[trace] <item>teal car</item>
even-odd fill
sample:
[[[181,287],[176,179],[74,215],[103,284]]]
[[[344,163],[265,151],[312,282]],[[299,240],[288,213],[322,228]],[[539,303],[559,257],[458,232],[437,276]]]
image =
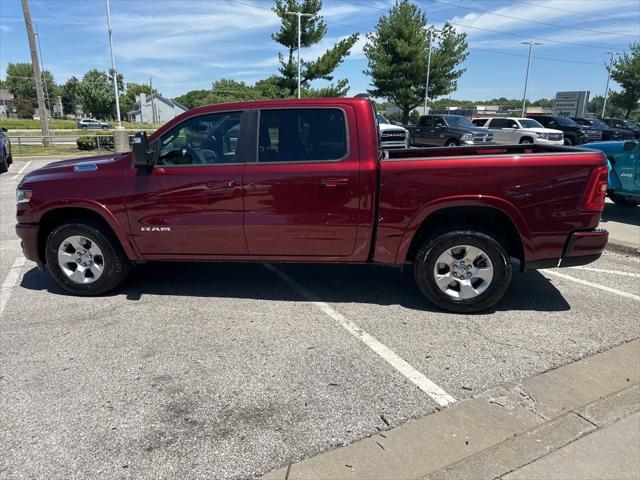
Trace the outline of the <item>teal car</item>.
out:
[[[608,195],[610,199],[618,205],[625,206],[636,206],[640,204],[640,141],[613,141],[589,143],[588,148],[599,150],[605,153],[608,163],[609,170],[608,185]]]

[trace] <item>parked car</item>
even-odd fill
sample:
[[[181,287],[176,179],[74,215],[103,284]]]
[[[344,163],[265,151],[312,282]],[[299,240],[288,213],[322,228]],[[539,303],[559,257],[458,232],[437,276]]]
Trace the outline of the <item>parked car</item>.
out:
[[[627,130],[633,134],[635,138],[640,138],[640,127],[637,123],[630,120],[621,119],[617,118],[603,118],[602,121],[609,126],[616,129]]]
[[[605,142],[589,144],[588,148],[596,149],[605,153],[607,158],[609,170],[607,191],[609,198],[618,205],[623,206],[636,206],[640,205],[640,141],[617,141],[615,142]]]
[[[634,137],[633,132],[627,129],[611,127],[597,118],[585,118],[571,117],[578,125],[596,128],[602,130],[602,141],[632,140]]]
[[[96,119],[90,118],[85,118],[77,120],[77,127],[80,129],[111,129],[112,125],[106,122],[103,122]]]
[[[0,130],[0,173],[3,173],[7,171],[9,166],[13,163],[12,154],[11,143],[9,138],[7,134],[7,128],[3,127]]]
[[[413,146],[445,146],[450,147],[454,146],[467,145],[489,144],[493,143],[493,134],[486,129],[478,127],[465,117],[457,115],[427,115],[421,116],[416,126],[409,128],[409,144]]]
[[[502,117],[497,117],[489,119],[485,125],[494,135],[494,142],[497,144],[533,144],[564,145],[563,131],[545,128],[538,122],[532,118]]]
[[[363,98],[268,100],[203,106],[181,114],[148,137],[144,131],[135,135],[132,152],[56,162],[26,174],[17,187],[17,229],[25,256],[47,270],[63,289],[78,295],[96,295],[112,290],[123,281],[132,264],[150,261],[220,261],[373,263],[399,266],[412,263],[418,287],[434,304],[451,311],[473,312],[493,307],[508,290],[514,257],[522,270],[587,264],[601,256],[609,233],[597,228],[604,205],[607,177],[606,157],[599,151],[542,145],[484,146],[380,151],[373,103]],[[227,141],[231,131],[238,132],[237,142]],[[178,276],[172,282],[189,281]]]
[[[408,130],[403,127],[397,126],[393,124],[382,115],[378,114],[376,116],[380,133],[380,137],[381,147],[385,149],[408,148],[409,144],[408,140],[409,136]]]
[[[534,114],[527,114],[527,118],[532,118],[538,121],[544,127],[563,131],[565,145],[580,145],[592,141],[600,140],[602,135],[601,130],[596,129],[589,127],[580,126],[570,118],[562,116]]]

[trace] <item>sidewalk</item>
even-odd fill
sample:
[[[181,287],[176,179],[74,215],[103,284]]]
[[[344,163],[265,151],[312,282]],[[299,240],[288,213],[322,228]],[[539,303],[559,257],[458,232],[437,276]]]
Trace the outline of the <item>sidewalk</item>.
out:
[[[357,442],[266,474],[264,479],[503,479],[640,479],[640,338],[607,351],[531,378],[510,389],[499,387],[449,408]]]
[[[619,252],[625,254],[640,255],[640,207],[622,207],[614,204],[611,200],[607,198],[601,222],[600,227],[609,230],[609,240],[607,249]]]

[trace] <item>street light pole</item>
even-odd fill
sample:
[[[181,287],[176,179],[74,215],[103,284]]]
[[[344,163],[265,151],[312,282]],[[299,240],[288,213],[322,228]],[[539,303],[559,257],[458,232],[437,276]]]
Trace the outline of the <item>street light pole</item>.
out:
[[[297,65],[298,73],[297,71],[298,94],[298,98],[301,98],[301,64],[300,60],[301,40],[301,18],[306,17],[310,18],[315,15],[310,14],[306,14],[299,11],[297,12],[291,12],[287,11],[286,14],[289,15],[297,15],[298,44],[297,55]]]
[[[118,88],[117,73],[115,66],[115,62],[114,58],[112,36],[112,31],[110,13],[110,5],[109,0],[106,0],[106,8],[108,28],[109,42],[111,61],[113,76],[114,90],[116,105],[117,120],[118,128],[122,128],[121,122],[121,118],[120,109]]]
[[[431,62],[432,42],[432,33],[441,33],[441,30],[435,30],[429,27],[425,27],[428,31],[428,51],[427,68],[425,88],[424,113],[426,116],[427,112],[427,104],[429,96],[430,67]]]
[[[608,98],[609,90],[609,85],[611,74],[611,70],[613,63],[614,57],[618,53],[614,51],[609,51],[611,52],[606,52],[606,53],[611,55],[611,61],[608,69],[608,73],[605,92],[603,107],[602,112],[602,118],[606,117],[605,116],[607,102]]]
[[[529,45],[528,61],[527,65],[525,81],[524,88],[523,100],[522,113],[522,117],[524,117],[526,112],[526,101],[527,93],[528,79],[531,61],[532,49],[534,45],[541,45],[541,43],[528,41],[526,42],[521,42],[521,44]]]

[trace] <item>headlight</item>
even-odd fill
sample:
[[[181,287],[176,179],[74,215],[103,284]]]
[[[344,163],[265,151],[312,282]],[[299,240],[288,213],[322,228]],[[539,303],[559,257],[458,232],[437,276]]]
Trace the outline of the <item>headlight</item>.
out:
[[[536,133],[537,137],[543,139],[547,139],[548,137],[549,136],[545,133]]]
[[[464,141],[471,141],[473,137],[474,136],[470,133],[466,133],[461,136],[461,140]]]
[[[23,189],[18,188],[16,191],[16,201],[18,204],[21,203],[28,203],[30,200],[32,196],[32,192],[31,190]]]

